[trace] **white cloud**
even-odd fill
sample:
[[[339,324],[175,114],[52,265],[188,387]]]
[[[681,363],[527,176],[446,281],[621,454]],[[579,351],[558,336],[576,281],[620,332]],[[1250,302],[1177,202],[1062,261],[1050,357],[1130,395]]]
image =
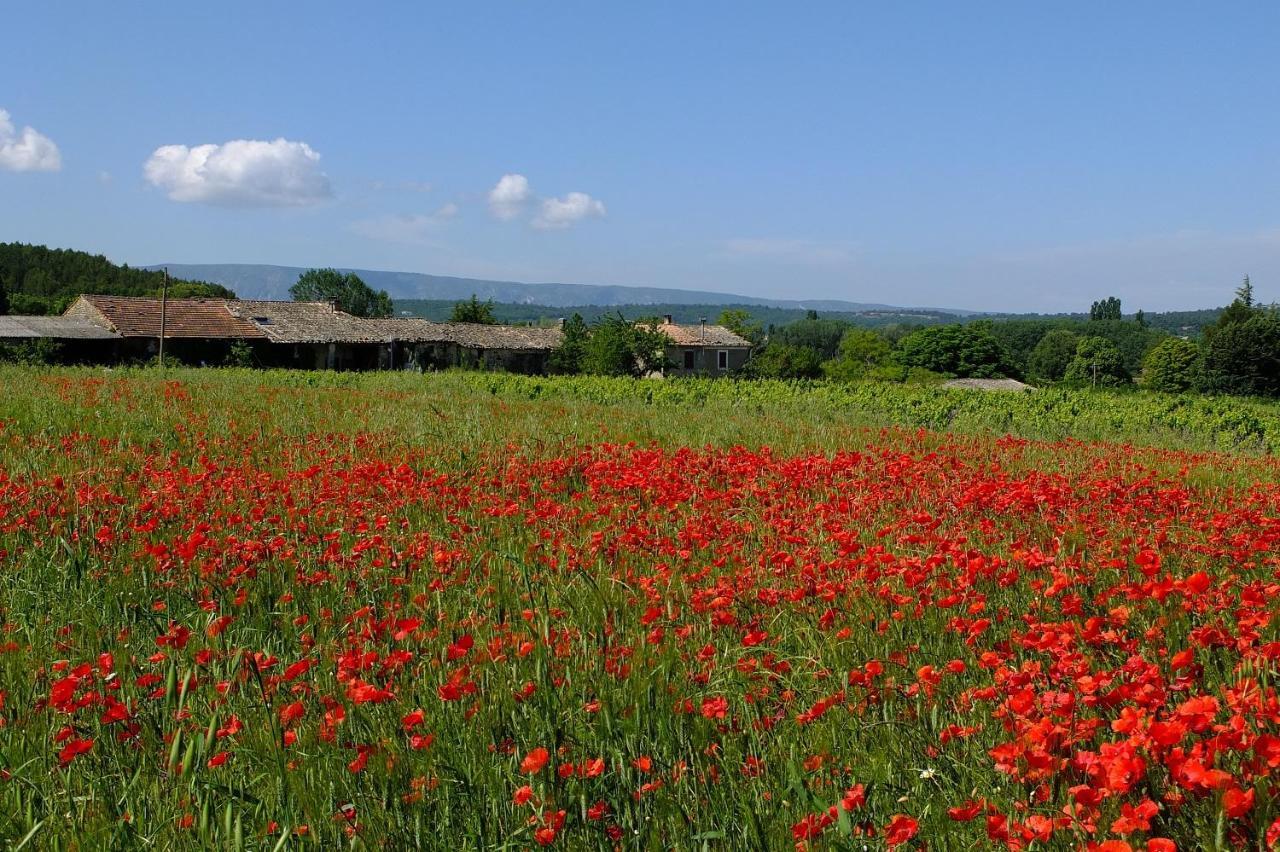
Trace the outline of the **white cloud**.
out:
[[[164,190],[172,201],[247,207],[280,207],[313,205],[333,196],[328,176],[319,169],[320,155],[307,144],[279,138],[273,141],[241,140],[195,146],[169,145],[156,149],[144,166],[144,176],[149,183]]]
[[[350,230],[369,238],[394,243],[421,244],[430,242],[429,236],[444,223],[456,217],[459,211],[458,206],[450,201],[431,214],[411,214],[393,215],[353,222]]]
[[[579,192],[571,192],[561,198],[549,198],[542,201],[540,212],[532,221],[534,227],[542,229],[563,229],[585,218],[594,217],[603,217],[606,213],[605,204],[585,193]]]
[[[527,178],[519,174],[505,174],[489,192],[488,199],[492,216],[502,220],[511,220],[521,215],[527,203],[532,197],[532,191]]]
[[[732,259],[746,259],[769,260],[820,265],[844,263],[852,259],[853,251],[846,245],[798,239],[756,238],[736,238],[724,242],[722,256]]]
[[[8,170],[18,172],[41,171],[58,171],[61,167],[61,157],[57,144],[28,125],[19,132],[11,120],[8,112],[0,108],[0,170]]]

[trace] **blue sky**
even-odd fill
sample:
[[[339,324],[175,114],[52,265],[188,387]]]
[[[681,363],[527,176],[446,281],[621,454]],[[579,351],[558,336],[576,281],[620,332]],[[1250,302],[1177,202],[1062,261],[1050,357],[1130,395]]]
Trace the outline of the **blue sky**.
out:
[[[19,3],[5,11],[5,49],[0,55],[0,147],[0,238],[91,250],[128,264],[237,262],[347,266],[523,280],[668,286],[795,298],[826,298],[996,310],[1077,310],[1110,293],[1147,310],[1220,305],[1247,272],[1264,300],[1280,299],[1280,8],[1275,3],[495,3],[123,4]]]

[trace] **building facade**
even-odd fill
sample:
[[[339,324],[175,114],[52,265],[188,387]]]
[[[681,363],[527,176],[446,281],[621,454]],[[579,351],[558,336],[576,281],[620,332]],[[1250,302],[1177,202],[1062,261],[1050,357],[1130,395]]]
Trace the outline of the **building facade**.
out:
[[[663,374],[669,376],[692,376],[719,377],[732,375],[745,365],[751,353],[752,343],[722,326],[700,323],[696,325],[675,323],[669,314],[658,328],[670,341],[666,349],[666,358],[668,365]]]

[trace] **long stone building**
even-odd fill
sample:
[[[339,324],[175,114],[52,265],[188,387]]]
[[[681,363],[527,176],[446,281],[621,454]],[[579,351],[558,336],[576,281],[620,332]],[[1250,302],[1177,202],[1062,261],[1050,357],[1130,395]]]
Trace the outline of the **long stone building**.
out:
[[[332,303],[195,298],[161,300],[153,297],[82,295],[59,317],[0,317],[0,342],[47,339],[59,344],[62,360],[78,363],[127,363],[155,359],[163,336],[165,356],[188,365],[218,365],[245,359],[264,367],[350,370],[476,368],[535,374],[547,372],[548,358],[564,338],[561,329],[430,321],[418,318],[363,318],[341,311]],[[751,343],[716,325],[677,325],[669,317],[658,327],[668,338],[666,375],[727,376],[745,364]]]

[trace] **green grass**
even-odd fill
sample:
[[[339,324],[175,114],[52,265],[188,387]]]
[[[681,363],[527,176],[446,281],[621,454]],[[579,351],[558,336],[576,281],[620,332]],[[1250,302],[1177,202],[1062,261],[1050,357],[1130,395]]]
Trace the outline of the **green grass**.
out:
[[[1024,685],[1043,696],[1074,695],[1099,730],[1063,746],[1066,756],[1118,739],[1110,724],[1137,699],[1086,706],[1082,670],[1109,684],[1136,683],[1149,664],[1163,691],[1141,694],[1144,712],[1167,714],[1197,693],[1224,698],[1241,677],[1267,689],[1278,674],[1262,649],[1280,638],[1266,614],[1276,606],[1280,408],[1256,401],[1056,391],[1014,395],[891,386],[532,378],[467,372],[430,375],[179,370],[0,369],[0,838],[28,849],[534,848],[531,806],[512,804],[520,785],[566,817],[554,848],[624,848],[758,849],[791,847],[793,826],[862,783],[868,801],[824,830],[818,848],[882,848],[884,828],[897,813],[914,817],[931,849],[988,847],[985,820],[954,822],[946,810],[982,796],[1011,820],[1058,814],[1082,776],[1066,769],[1043,785],[995,770],[991,750],[1011,740],[1009,703]],[[1104,836],[1124,805],[1148,796],[1162,807],[1151,834],[1177,838],[1181,848],[1221,848],[1260,837],[1276,814],[1266,773],[1253,775],[1245,754],[1224,753],[1217,764],[1260,793],[1248,817],[1225,818],[1218,795],[1173,797],[1172,772],[1152,753],[1142,783],[1102,802],[1093,836],[1074,825],[1029,848],[1073,848]],[[1159,595],[1134,565],[1144,549],[1163,558]],[[401,719],[419,707],[432,745],[414,749]],[[1194,647],[1195,677],[1175,685],[1169,654]],[[56,684],[87,663],[66,707],[50,706]],[[1195,596],[1168,590],[1203,569],[1214,585]],[[537,746],[552,750],[548,768],[529,776],[519,764]],[[603,759],[602,774],[557,777],[557,766]],[[394,694],[384,702],[353,699],[354,678]],[[108,697],[128,707],[134,730],[104,718]],[[920,669],[965,662],[926,691]],[[801,723],[801,713],[843,691],[828,713]],[[724,719],[703,716],[703,700],[726,698]],[[1195,644],[1208,627],[1229,632],[1222,644]],[[876,663],[885,670],[862,687],[849,679]],[[62,748],[84,738],[94,746],[64,762]],[[1243,714],[1249,732],[1267,728],[1261,714]],[[305,714],[291,723],[280,712],[296,700]],[[941,745],[949,725],[976,730]],[[315,665],[286,680],[285,668],[306,659]],[[449,649],[465,635],[475,646],[458,657]],[[439,691],[456,680],[463,692],[455,701]]]

